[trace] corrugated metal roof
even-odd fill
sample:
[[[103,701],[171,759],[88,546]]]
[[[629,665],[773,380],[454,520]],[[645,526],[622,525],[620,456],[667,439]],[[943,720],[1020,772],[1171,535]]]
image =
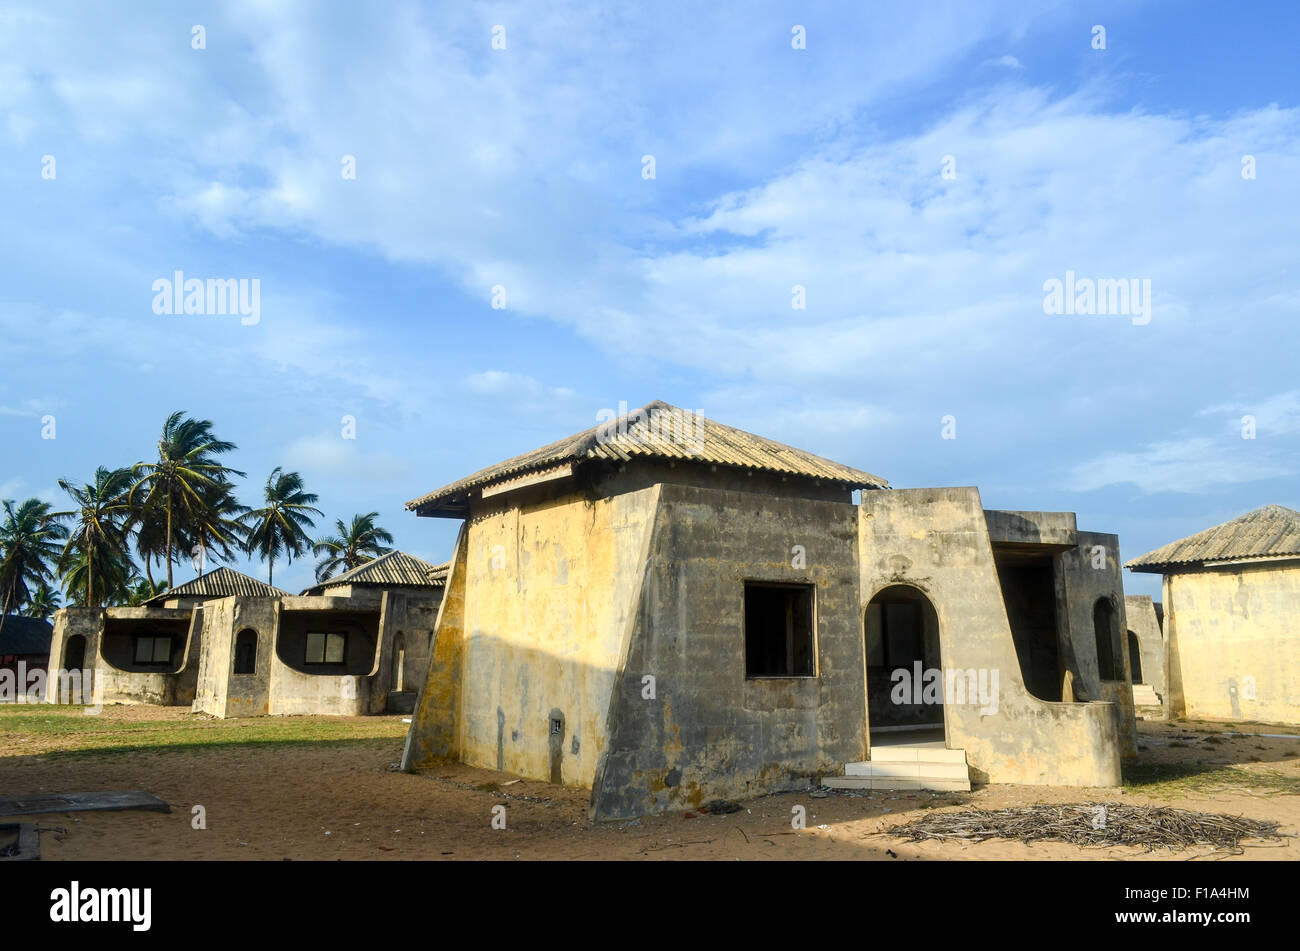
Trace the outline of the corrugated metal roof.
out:
[[[435,565],[399,550],[394,550],[341,574],[306,589],[303,594],[319,593],[329,588],[346,585],[385,587],[444,587],[446,580],[446,574],[449,564]]]
[[[11,614],[4,618],[3,629],[0,633],[0,655],[49,655],[53,628],[48,620]]]
[[[1129,561],[1126,567],[1140,571],[1158,571],[1169,566],[1202,564],[1207,562],[1261,559],[1295,555],[1300,555],[1300,512],[1277,505],[1267,505],[1225,523],[1176,541]]]
[[[235,595],[247,597],[278,597],[287,596],[288,592],[271,586],[247,575],[225,566],[221,566],[190,581],[166,590],[142,602],[146,605],[158,604],[175,598],[214,599]]]
[[[716,465],[830,481],[857,488],[889,488],[886,479],[775,441],[723,425],[693,412],[657,400],[622,417],[487,468],[406,503],[407,510],[418,510],[465,494],[470,490],[565,463],[592,460],[626,462],[637,457]]]

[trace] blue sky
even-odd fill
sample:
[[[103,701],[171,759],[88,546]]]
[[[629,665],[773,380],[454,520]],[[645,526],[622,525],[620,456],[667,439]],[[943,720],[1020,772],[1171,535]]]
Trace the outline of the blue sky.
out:
[[[0,497],[59,496],[55,481],[150,457],[165,415],[178,408],[214,421],[249,477],[241,497],[253,503],[273,466],[300,470],[331,521],[376,509],[401,547],[435,561],[448,556],[457,523],[415,518],[402,503],[482,466],[595,424],[599,410],[661,399],[882,475],[899,487],[978,484],[986,507],[1076,510],[1082,528],[1119,533],[1125,559],[1269,502],[1299,508],[1300,90],[1294,52],[1300,9],[1295,3],[789,3],[612,5],[604,3],[378,4],[65,4],[9,2],[0,12],[0,399]],[[1064,275],[1151,280],[1152,319],[1043,313],[1044,282]],[[258,279],[261,318],[154,314],[152,282],[178,270],[194,278]],[[311,582],[311,559],[276,568],[276,582],[295,590]],[[1157,578],[1126,575],[1129,593],[1158,593]],[[792,286],[806,287],[807,309],[792,309]],[[342,439],[342,416],[356,417],[356,440]],[[957,439],[941,439],[943,416],[955,416]],[[42,439],[42,416],[56,417],[56,439]],[[342,156],[356,156],[356,179],[341,176]],[[1256,439],[1241,438],[1244,415],[1256,417]],[[1106,27],[1106,49],[1092,49],[1094,25]],[[793,26],[805,27],[806,49],[791,48]],[[506,288],[505,309],[490,306],[495,285]],[[193,25],[204,26],[205,49],[192,48]],[[505,50],[491,48],[496,25],[505,26]]]

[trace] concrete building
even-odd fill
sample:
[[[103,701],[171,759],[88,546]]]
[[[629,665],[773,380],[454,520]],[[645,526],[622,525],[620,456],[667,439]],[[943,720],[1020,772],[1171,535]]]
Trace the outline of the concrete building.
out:
[[[1071,513],[985,511],[975,488],[893,490],[878,476],[654,402],[634,413],[468,476],[407,504],[420,516],[462,519],[430,662],[407,742],[403,768],[420,770],[443,758],[591,789],[591,816],[610,819],[823,783],[876,788],[966,788],[975,781],[1110,786],[1120,783],[1120,756],[1136,750],[1117,536],[1079,531]]]
[[[1129,570],[1162,574],[1166,660],[1165,715],[1261,721],[1300,725],[1300,591],[1300,512],[1272,504],[1155,550],[1127,563]]]
[[[1147,708],[1145,713],[1149,714],[1152,708],[1162,707],[1165,690],[1165,652],[1162,604],[1147,596],[1127,595],[1125,599],[1126,616],[1128,625],[1127,635],[1135,708]]]
[[[139,607],[67,608],[57,613],[51,651],[65,667],[93,674],[105,703],[133,702],[191,706],[193,710],[221,717],[300,714],[354,715],[389,711],[410,712],[416,694],[407,686],[426,666],[434,621],[444,586],[445,569],[396,551],[294,596],[223,566],[159,595]],[[88,676],[83,675],[81,694],[51,688],[51,699],[74,703],[88,701]]]

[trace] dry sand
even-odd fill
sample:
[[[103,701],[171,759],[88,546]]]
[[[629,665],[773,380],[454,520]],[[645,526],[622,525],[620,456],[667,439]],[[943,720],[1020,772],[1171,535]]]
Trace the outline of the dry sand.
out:
[[[889,861],[948,859],[1235,860],[1300,858],[1298,839],[1274,843],[1248,842],[1243,856],[1218,856],[1207,850],[1147,853],[1137,848],[1081,848],[1065,844],[913,842],[875,834],[931,808],[993,808],[1042,802],[1090,802],[1119,799],[1280,821],[1286,834],[1300,832],[1300,795],[1234,785],[1230,790],[1153,795],[1055,787],[987,786],[970,793],[907,793],[839,794],[813,799],[808,793],[775,795],[743,802],[741,811],[727,815],[660,815],[629,822],[591,824],[586,818],[587,792],[528,779],[501,786],[516,777],[451,763],[418,776],[396,772],[402,738],[364,739],[342,745],[288,744],[278,747],[215,746],[196,749],[53,755],[63,741],[57,736],[21,736],[0,734],[0,794],[145,788],[170,802],[173,813],[81,813],[40,816],[41,848],[45,860],[82,859],[334,860],[339,859],[711,859],[715,860],[866,859]],[[1284,731],[1256,726],[1144,723],[1142,763],[1176,762],[1229,763],[1300,780],[1300,738],[1206,737],[1221,730]],[[191,716],[180,708],[107,708],[105,717],[166,719]],[[791,809],[806,806],[808,829],[791,829]],[[507,829],[492,829],[492,808],[505,804]],[[207,829],[191,828],[194,805],[205,807]]]

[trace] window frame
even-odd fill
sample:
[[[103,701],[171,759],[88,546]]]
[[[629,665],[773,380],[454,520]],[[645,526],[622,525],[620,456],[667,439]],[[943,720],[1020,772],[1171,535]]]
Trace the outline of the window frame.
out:
[[[741,604],[741,623],[742,671],[744,681],[814,681],[820,678],[819,617],[818,585],[812,580],[774,580],[762,578],[743,578],[741,584],[740,600]],[[746,604],[748,591],[750,587],[806,592],[808,596],[808,633],[811,673],[751,674],[749,659],[749,622]]]
[[[341,667],[347,665],[347,631],[306,631],[304,642],[304,664],[315,666],[334,666]],[[311,651],[312,639],[315,635],[323,638],[321,645],[321,660],[311,660]],[[340,648],[341,656],[339,660],[332,661],[328,659],[330,655],[330,644],[332,638],[337,638]]]
[[[133,663],[138,666],[161,667],[171,666],[173,647],[173,635],[143,634],[135,634],[133,640]],[[147,642],[150,646],[150,660],[140,660],[140,647]],[[159,642],[166,642],[167,648],[166,656],[162,659],[156,657]]]

